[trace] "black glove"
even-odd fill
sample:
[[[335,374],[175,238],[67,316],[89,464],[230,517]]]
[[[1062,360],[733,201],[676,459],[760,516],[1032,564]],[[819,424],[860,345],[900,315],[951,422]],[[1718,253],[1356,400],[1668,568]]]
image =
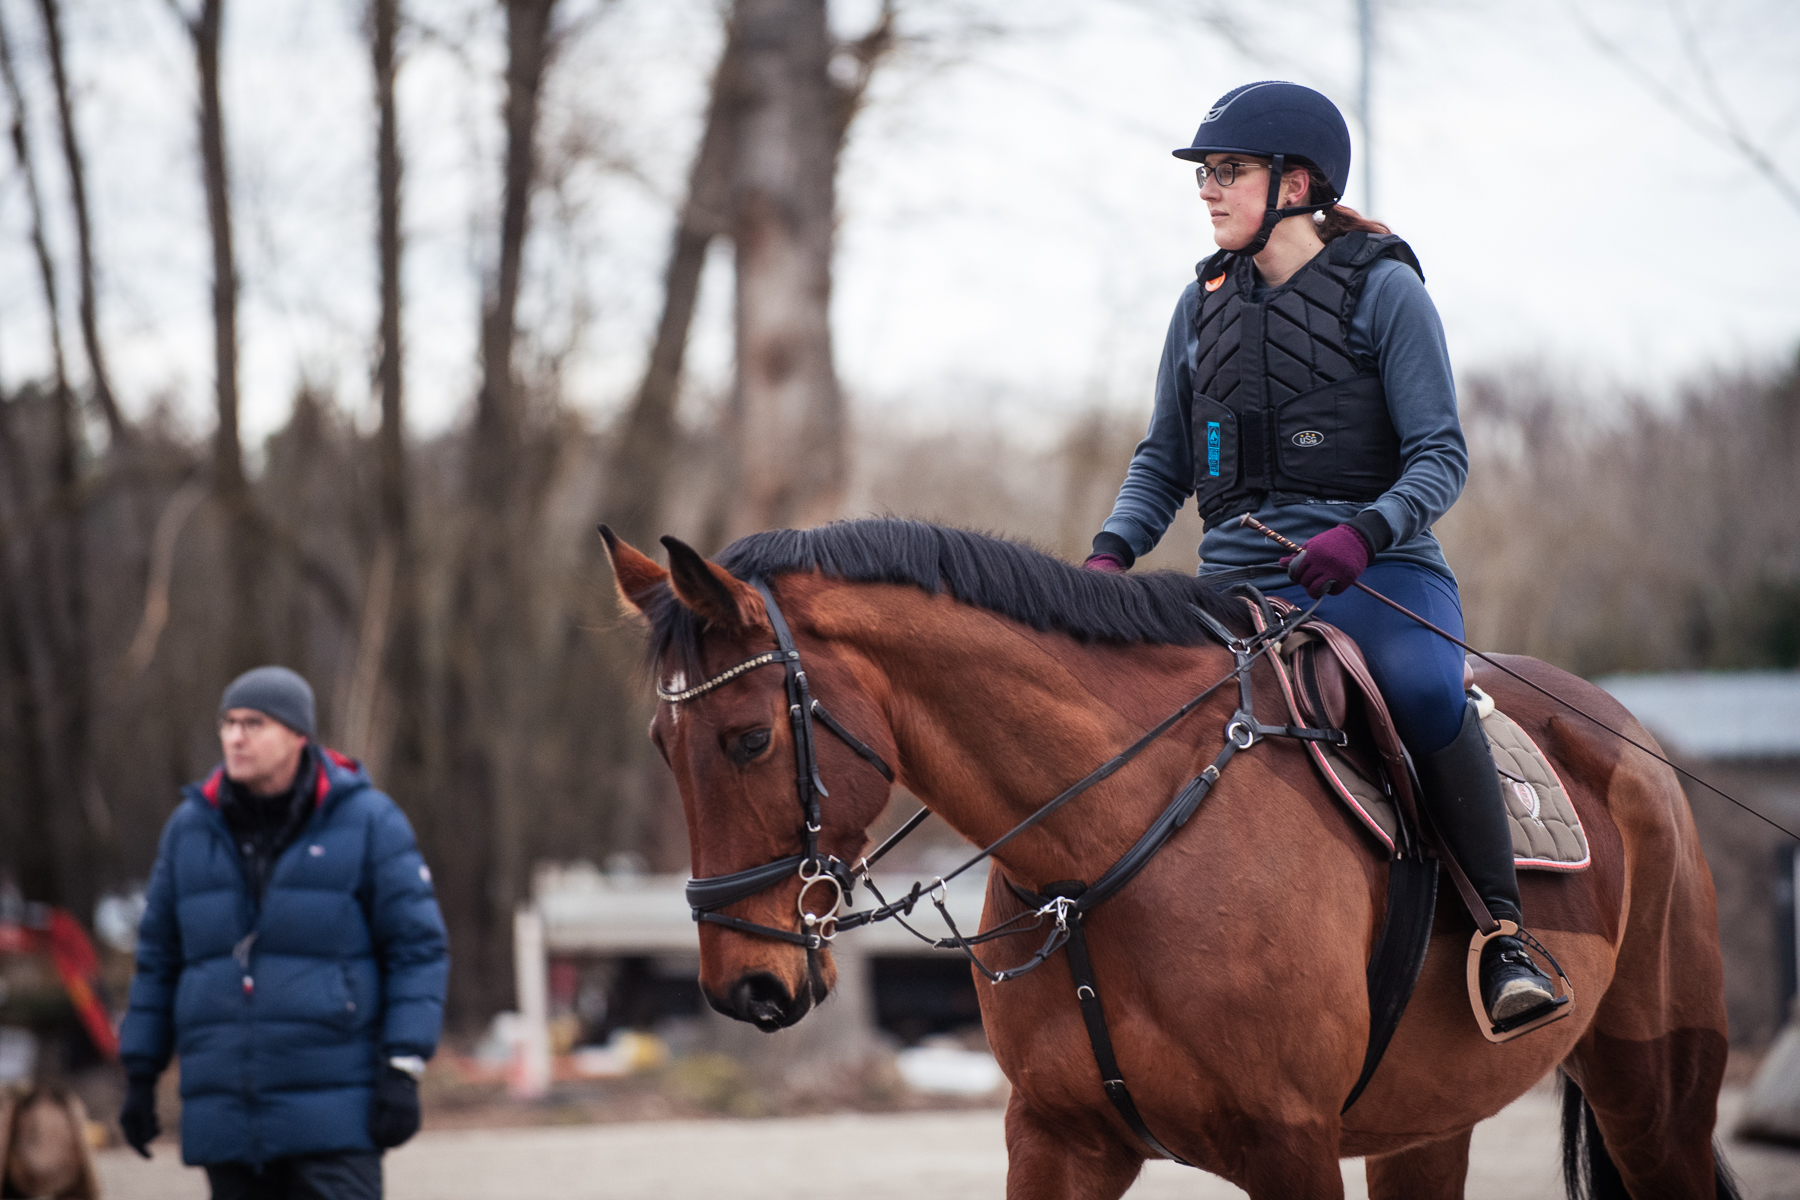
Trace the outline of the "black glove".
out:
[[[156,1112],[155,1094],[156,1076],[135,1075],[129,1077],[127,1095],[119,1120],[123,1135],[128,1144],[147,1160],[151,1157],[150,1144],[162,1131]]]
[[[385,1068],[373,1087],[368,1122],[369,1135],[378,1149],[385,1150],[402,1144],[415,1134],[420,1127],[421,1115],[416,1082],[411,1075],[390,1065]]]

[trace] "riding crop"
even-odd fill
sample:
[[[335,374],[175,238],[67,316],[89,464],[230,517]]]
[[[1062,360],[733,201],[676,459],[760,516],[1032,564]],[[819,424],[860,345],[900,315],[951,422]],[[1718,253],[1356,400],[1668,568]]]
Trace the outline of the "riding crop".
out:
[[[1517,672],[1358,580],[1351,585],[1357,589],[1480,659],[1675,770],[1684,777],[1714,793],[1792,839],[1800,842],[1800,835],[1673,762],[1668,758],[1582,709],[1578,706]],[[1253,528],[1278,545],[1296,555],[1305,552],[1303,547],[1270,528],[1246,512],[1239,519],[1241,526]]]

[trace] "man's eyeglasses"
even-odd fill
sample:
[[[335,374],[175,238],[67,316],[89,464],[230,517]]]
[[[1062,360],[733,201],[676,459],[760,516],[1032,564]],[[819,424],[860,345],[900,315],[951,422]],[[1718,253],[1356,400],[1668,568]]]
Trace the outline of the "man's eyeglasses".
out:
[[[1196,178],[1199,185],[1204,187],[1210,177],[1216,180],[1220,187],[1227,188],[1232,187],[1243,171],[1266,168],[1266,164],[1235,161],[1226,161],[1211,167],[1203,163],[1196,167]]]
[[[255,735],[268,726],[268,720],[259,714],[245,717],[220,716],[219,721],[220,734],[228,734],[235,728],[247,735]]]

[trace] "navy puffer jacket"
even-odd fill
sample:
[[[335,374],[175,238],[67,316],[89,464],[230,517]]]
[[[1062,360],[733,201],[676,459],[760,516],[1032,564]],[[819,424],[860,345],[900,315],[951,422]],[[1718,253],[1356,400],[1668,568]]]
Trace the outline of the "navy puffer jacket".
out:
[[[320,753],[314,813],[274,864],[260,908],[250,892],[237,850],[219,808],[220,768],[201,784],[189,785],[165,828],[147,894],[129,1006],[121,1031],[121,1056],[132,1075],[161,1073],[174,1053],[181,1057],[182,1149],[186,1163],[262,1162],[291,1155],[374,1150],[366,1127],[371,1088],[387,1056],[432,1056],[439,1036],[448,969],[447,938],[426,867],[404,814],[355,761],[326,749]]]

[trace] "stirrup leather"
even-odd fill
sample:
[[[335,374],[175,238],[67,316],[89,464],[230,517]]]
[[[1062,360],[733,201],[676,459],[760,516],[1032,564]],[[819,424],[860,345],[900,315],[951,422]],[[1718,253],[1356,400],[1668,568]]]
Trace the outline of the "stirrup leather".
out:
[[[1545,947],[1511,920],[1498,918],[1495,928],[1485,933],[1477,929],[1472,939],[1468,953],[1466,974],[1469,999],[1478,1027],[1487,1041],[1497,1044],[1509,1041],[1570,1015],[1574,996],[1572,984],[1556,960]],[[1488,942],[1499,936],[1515,936],[1546,959],[1560,984],[1560,991],[1550,1003],[1513,1019],[1496,1023],[1490,1022],[1481,988],[1480,971],[1482,953]]]

